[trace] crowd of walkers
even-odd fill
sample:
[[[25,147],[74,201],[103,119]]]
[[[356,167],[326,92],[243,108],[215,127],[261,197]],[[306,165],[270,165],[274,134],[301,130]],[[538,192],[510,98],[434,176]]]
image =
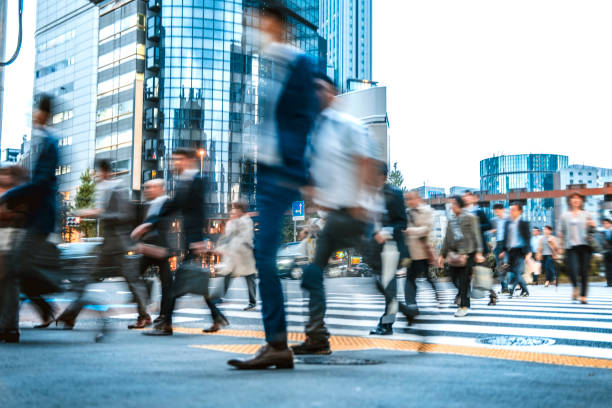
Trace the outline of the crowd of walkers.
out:
[[[139,217],[128,199],[127,188],[113,173],[109,161],[99,159],[95,164],[96,194],[93,208],[78,210],[75,215],[99,220],[103,239],[89,277],[73,282],[74,301],[58,316],[43,295],[63,289],[45,277],[49,264],[44,257],[54,258],[50,238],[56,226],[58,143],[47,126],[52,111],[50,98],[42,96],[34,120],[39,155],[29,181],[18,167],[0,170],[0,341],[19,342],[19,293],[29,298],[40,314],[40,329],[54,324],[72,330],[83,307],[93,302],[86,287],[108,276],[122,276],[126,282],[137,306],[138,316],[129,329],[147,329],[142,335],[165,336],[173,335],[173,314],[177,299],[188,293],[202,294],[214,322],[203,332],[216,332],[230,324],[217,305],[233,278],[244,277],[247,281],[248,303],[244,310],[256,309],[256,273],[259,279],[259,292],[266,344],[252,357],[227,363],[239,369],[292,368],[294,354],[330,354],[331,350],[325,321],[326,303],[323,273],[334,251],[355,247],[375,273],[374,284],[385,300],[385,308],[372,335],[391,335],[398,312],[411,324],[418,318],[417,278],[424,276],[439,301],[436,279],[429,273],[432,268],[445,267],[458,292],[456,318],[467,316],[476,287],[488,294],[490,307],[496,305],[499,295],[529,297],[529,272],[541,262],[547,285],[558,285],[557,260],[564,256],[574,289],[573,298],[587,304],[588,273],[594,245],[595,220],[583,209],[584,197],[574,192],[568,198],[568,211],[561,217],[557,237],[550,226],[531,229],[520,202],[511,203],[507,215],[505,205],[495,203],[493,220],[478,206],[478,197],[470,192],[451,198],[449,220],[439,254],[432,242],[433,211],[414,190],[404,193],[386,182],[388,169],[367,130],[356,119],[336,109],[337,88],[330,78],[316,73],[313,62],[305,54],[284,42],[285,22],[282,10],[268,7],[261,16],[262,62],[270,78],[262,84],[262,128],[258,137],[256,231],[247,200],[239,199],[231,204],[230,218],[221,237],[214,242],[205,233],[209,217],[206,211],[206,176],[195,150],[183,146],[172,151],[173,189],[168,196],[164,179],[146,181],[143,190],[146,206]],[[289,347],[283,292],[275,258],[280,245],[283,216],[291,203],[303,197],[313,200],[325,220],[309,230],[305,239],[313,243],[301,285],[308,295],[309,318],[305,326],[306,341]],[[156,270],[162,287],[159,314],[153,321],[148,309],[151,292],[142,276],[150,269]],[[215,272],[223,277],[222,294],[212,295],[209,270],[203,267],[203,260],[215,255],[222,259]],[[612,286],[612,221],[604,220],[603,242],[608,282]],[[500,294],[492,286],[475,281],[489,270],[501,284]],[[406,268],[404,300],[397,297],[397,269]],[[176,267],[170,267],[170,259],[178,259]],[[490,247],[488,236],[496,238]]]

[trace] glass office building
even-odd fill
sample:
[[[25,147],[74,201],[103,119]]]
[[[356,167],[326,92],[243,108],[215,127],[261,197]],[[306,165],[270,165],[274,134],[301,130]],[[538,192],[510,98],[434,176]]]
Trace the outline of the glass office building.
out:
[[[561,169],[568,166],[568,156],[549,154],[523,154],[519,155],[511,155],[497,156],[485,159],[480,162],[480,191],[489,194],[503,194],[514,191],[526,191],[530,192],[537,191],[553,190],[555,174]],[[542,226],[554,223],[554,199],[529,199],[526,204],[524,211],[525,217],[535,226]]]
[[[210,217],[218,220],[226,218],[229,204],[242,195],[254,204],[255,188],[255,165],[251,159],[256,148],[256,139],[253,129],[258,120],[258,87],[260,77],[265,74],[259,59],[248,28],[255,23],[256,10],[252,8],[266,2],[241,0],[148,0],[147,5],[147,29],[144,102],[144,116],[142,181],[163,176],[168,180],[170,192],[172,187],[168,160],[176,147],[192,147],[201,152],[200,170],[207,176],[209,192],[206,205]],[[317,34],[318,0],[287,0],[282,2],[286,9],[290,29],[287,35],[290,41],[317,59],[324,50],[324,42]]]

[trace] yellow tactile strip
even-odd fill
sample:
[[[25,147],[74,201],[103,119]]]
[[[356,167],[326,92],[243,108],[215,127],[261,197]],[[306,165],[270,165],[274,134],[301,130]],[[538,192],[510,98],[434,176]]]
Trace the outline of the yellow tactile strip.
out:
[[[604,359],[533,352],[472,346],[464,346],[424,343],[412,341],[350,336],[332,336],[329,341],[333,351],[349,351],[375,349],[421,352],[470,356],[558,365],[612,369],[612,359]],[[195,345],[190,347],[203,348],[234,353],[253,354],[260,348],[261,344],[228,344],[226,345]],[[222,330],[211,335],[246,338],[265,339],[264,331],[242,330]],[[178,333],[203,335],[201,329],[176,327],[173,330]],[[304,340],[304,333],[288,333],[289,341],[295,342]]]

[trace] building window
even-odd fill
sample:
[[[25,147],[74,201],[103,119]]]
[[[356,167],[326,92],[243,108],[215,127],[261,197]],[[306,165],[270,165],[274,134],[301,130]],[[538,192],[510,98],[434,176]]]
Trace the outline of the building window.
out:
[[[158,41],[161,35],[161,16],[152,16],[147,19],[147,39],[151,40]]]
[[[155,11],[160,9],[161,7],[161,0],[148,0],[148,8]]]
[[[150,130],[154,130],[159,128],[159,112],[157,107],[152,107],[154,108],[149,108],[145,110],[145,129]]]
[[[157,100],[159,97],[159,78],[157,77],[150,77],[146,79],[145,99],[150,100]]]
[[[54,115],[53,114],[52,123],[54,125],[70,119],[73,117],[73,110],[66,110],[68,111],[61,112]]]
[[[146,58],[147,56],[146,63],[147,61],[146,67],[147,69],[156,71],[159,70],[160,66],[160,51],[159,47],[148,47],[150,48],[147,48]]]
[[[40,78],[50,74],[61,70],[69,66],[74,65],[74,57],[70,57],[70,58],[63,60],[49,66],[41,68],[42,69],[37,70],[35,74],[36,78]]]

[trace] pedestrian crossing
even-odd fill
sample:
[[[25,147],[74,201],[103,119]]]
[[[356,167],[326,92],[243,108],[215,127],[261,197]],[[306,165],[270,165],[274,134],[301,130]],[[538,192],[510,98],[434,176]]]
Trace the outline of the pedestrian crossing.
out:
[[[396,340],[406,340],[449,345],[486,347],[584,357],[612,359],[612,289],[599,284],[592,284],[589,290],[589,303],[584,305],[571,301],[571,288],[568,284],[556,287],[530,286],[531,297],[510,299],[505,295],[499,295],[497,306],[487,306],[488,299],[472,299],[470,312],[466,317],[454,318],[456,290],[449,284],[444,284],[437,290],[442,306],[436,302],[432,288],[421,287],[417,297],[420,312],[413,325],[408,326],[406,319],[400,313],[394,326],[394,334],[385,338]],[[369,331],[376,326],[384,308],[384,298],[377,293],[356,293],[328,291],[326,323],[332,335],[355,336],[370,336]],[[220,308],[230,321],[232,329],[262,329],[260,311],[242,311],[247,302],[243,300],[231,300],[221,304]],[[304,324],[308,318],[308,299],[299,290],[286,301],[288,331],[303,332]],[[192,302],[184,308],[180,303],[176,311],[175,324],[182,323],[206,326],[210,321],[209,311],[203,304],[194,306]],[[116,319],[133,319],[136,314],[120,314],[111,316]]]

